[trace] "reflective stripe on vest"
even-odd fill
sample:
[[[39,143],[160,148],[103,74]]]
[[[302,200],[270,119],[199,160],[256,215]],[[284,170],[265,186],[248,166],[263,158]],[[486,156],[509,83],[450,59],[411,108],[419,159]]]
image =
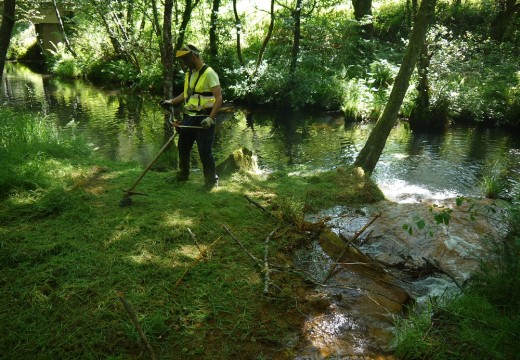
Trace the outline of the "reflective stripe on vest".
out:
[[[199,71],[198,77],[195,81],[194,88],[189,87],[190,84],[191,70],[186,73],[184,85],[184,99],[185,97],[184,110],[189,114],[209,114],[215,102],[215,98],[212,92],[202,92],[208,70],[212,69],[205,64]]]

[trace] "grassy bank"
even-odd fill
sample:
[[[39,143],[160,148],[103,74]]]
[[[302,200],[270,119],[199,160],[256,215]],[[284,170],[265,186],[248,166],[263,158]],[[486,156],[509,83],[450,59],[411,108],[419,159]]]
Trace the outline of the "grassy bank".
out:
[[[177,359],[240,359],[290,358],[297,344],[295,339],[310,305],[293,290],[309,288],[302,274],[286,271],[272,273],[269,294],[264,296],[264,276],[250,257],[233,238],[238,239],[250,253],[263,261],[266,240],[273,231],[269,244],[269,261],[272,266],[291,267],[291,250],[311,240],[313,233],[303,223],[303,213],[343,203],[351,204],[379,199],[381,195],[372,183],[353,171],[343,170],[310,177],[292,177],[277,172],[266,179],[240,172],[222,180],[220,188],[208,193],[200,191],[204,180],[197,172],[187,184],[171,185],[163,181],[172,174],[149,172],[137,189],[150,195],[134,198],[134,205],[123,208],[119,207],[123,189],[129,187],[143,170],[135,164],[107,162],[95,157],[81,141],[62,134],[43,119],[35,119],[1,111],[0,158],[1,200],[0,207],[0,333],[0,353],[2,358],[115,359],[147,358],[147,351],[122,300],[128,303],[158,358]],[[258,203],[267,213],[247,201],[244,194]]]

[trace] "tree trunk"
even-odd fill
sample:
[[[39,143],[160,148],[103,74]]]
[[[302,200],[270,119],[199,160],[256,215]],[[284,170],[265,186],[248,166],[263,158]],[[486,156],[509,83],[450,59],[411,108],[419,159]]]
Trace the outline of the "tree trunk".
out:
[[[210,44],[209,43],[210,49],[210,58],[212,61],[217,58],[218,54],[218,38],[217,34],[218,24],[218,14],[220,6],[220,0],[213,0],[213,4],[212,11],[210,18],[210,30],[209,34]]]
[[[159,37],[160,37],[162,33],[162,30],[159,19],[159,15],[157,5],[157,0],[152,0],[151,3],[152,3],[152,7],[153,21],[152,21],[154,32],[158,38]]]
[[[275,17],[274,12],[274,8],[275,0],[271,0],[270,19],[270,23],[266,37],[265,37],[260,50],[259,53],[256,64],[255,75],[262,61],[264,53],[268,43],[269,42],[273,32],[274,26],[274,21]]]
[[[410,78],[420,54],[422,46],[425,40],[428,28],[435,11],[436,0],[422,0],[404,57],[398,74],[395,80],[389,99],[383,112],[369,136],[365,145],[355,160],[354,165],[362,167],[367,174],[372,174],[385,146],[389,133],[396,123],[399,110],[409,85]]]
[[[242,26],[238,13],[236,5],[237,5],[237,0],[233,0],[233,8],[235,19],[235,25],[237,34],[236,35],[236,44],[237,56],[240,63],[243,67],[245,65],[244,60],[242,55],[241,44],[241,36]]]
[[[165,0],[164,5],[164,11],[162,31],[161,57],[163,68],[163,96],[165,99],[169,99],[173,98],[174,58],[172,42],[172,20],[173,0]]]
[[[291,55],[291,60],[289,70],[290,79],[296,70],[298,56],[299,52],[301,35],[301,22],[302,0],[296,0],[296,7],[293,12],[294,27],[293,40],[293,45]]]
[[[410,126],[411,130],[429,129],[431,120],[430,115],[430,98],[429,75],[430,58],[427,41],[422,44],[422,48],[417,65],[418,75],[418,81],[417,90],[418,94],[415,100],[414,107],[410,119]]]
[[[174,49],[180,49],[182,46],[184,42],[186,29],[191,18],[191,15],[193,10],[196,6],[198,4],[199,0],[192,2],[192,0],[186,0],[181,22],[179,28],[179,34],[177,38],[176,44],[176,48]]]
[[[364,21],[366,17],[372,17],[372,0],[351,0],[354,8],[354,16],[357,21]],[[373,33],[373,25],[372,21],[368,22],[370,23],[362,24],[360,28],[362,32],[362,36],[365,38],[371,37]]]
[[[490,33],[491,39],[499,42],[503,41],[506,31],[512,21],[515,14],[520,11],[520,3],[517,3],[517,0],[498,0],[498,10],[497,14],[495,18],[491,24]]]
[[[3,76],[3,72],[7,55],[7,52],[9,47],[13,29],[15,22],[15,14],[16,0],[4,0],[3,12],[2,18],[2,22],[0,26],[0,85]]]
[[[52,0],[56,16],[58,20],[59,29],[63,35],[64,40],[66,48],[76,59],[77,56],[70,43],[66,33],[65,30],[61,16],[61,15],[57,6],[56,0]]]

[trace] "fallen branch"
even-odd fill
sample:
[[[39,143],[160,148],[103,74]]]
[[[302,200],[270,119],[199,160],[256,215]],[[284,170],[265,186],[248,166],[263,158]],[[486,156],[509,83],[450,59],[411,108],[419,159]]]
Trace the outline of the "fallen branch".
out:
[[[224,228],[232,238],[242,249],[254,262],[261,270],[263,267],[262,262],[256,257],[248,251],[246,247],[235,237],[231,231],[226,225],[222,225]]]
[[[226,225],[222,225],[224,228],[232,238],[242,249],[253,261],[260,271],[264,276],[264,295],[268,295],[269,291],[271,268],[268,262],[268,248],[270,240],[274,234],[278,229],[278,227],[270,233],[266,239],[265,243],[264,252],[264,258],[263,262],[248,251],[246,247],[236,237]]]
[[[191,230],[192,229],[187,228],[187,230],[193,240],[199,251],[201,253],[203,252],[200,246],[199,245],[197,240],[195,236]]]
[[[344,249],[333,264],[332,265],[324,280],[323,279],[323,283],[326,283],[334,271],[338,263],[348,250],[349,246],[373,223],[381,216],[381,213],[380,213],[376,215],[364,226],[353,236],[353,238],[348,241]]]
[[[248,202],[249,202],[260,209],[264,212],[271,214],[270,212],[257,202],[250,198],[249,196],[245,195],[244,196]]]
[[[268,295],[269,294],[270,274],[271,272],[268,261],[268,245],[271,238],[277,230],[277,227],[276,229],[272,231],[266,239],[265,243],[264,254],[264,266],[263,270],[264,274],[264,295]]]
[[[145,344],[146,348],[150,355],[151,359],[156,360],[157,358],[152,347],[147,338],[140,325],[135,312],[124,297],[122,292],[116,291],[116,295],[117,294],[125,309],[129,315],[131,321],[138,332],[142,340]]]

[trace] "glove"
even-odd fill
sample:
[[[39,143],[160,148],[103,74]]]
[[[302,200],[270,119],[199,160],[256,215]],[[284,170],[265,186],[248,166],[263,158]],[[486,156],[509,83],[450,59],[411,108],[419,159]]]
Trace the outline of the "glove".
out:
[[[178,130],[176,131],[180,131],[181,128],[179,126],[183,123],[177,120],[173,122],[173,126]]]
[[[210,126],[214,125],[214,121],[211,117],[207,117],[201,121],[201,126],[206,129],[212,127]]]
[[[166,99],[168,100],[163,100],[160,104],[162,107],[167,108],[168,108],[173,105],[172,100],[170,99]]]

